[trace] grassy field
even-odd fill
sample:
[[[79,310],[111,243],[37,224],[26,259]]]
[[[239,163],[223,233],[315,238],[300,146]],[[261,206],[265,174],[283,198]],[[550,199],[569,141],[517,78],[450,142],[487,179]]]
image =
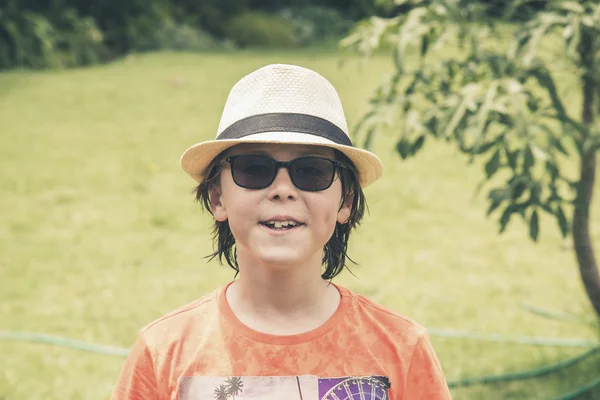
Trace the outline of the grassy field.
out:
[[[211,251],[210,219],[192,200],[193,181],[179,168],[179,156],[191,144],[214,137],[228,89],[243,75],[264,64],[276,62],[295,63],[315,69],[330,79],[341,95],[351,126],[365,110],[370,92],[390,68],[389,60],[381,55],[368,61],[315,51],[280,53],[179,54],[164,53],[130,57],[112,64],[86,69],[51,72],[12,72],[0,74],[0,330],[36,332],[129,348],[141,326],[231,280],[233,271],[202,258]],[[485,218],[485,197],[473,193],[483,173],[447,145],[429,142],[420,157],[402,162],[393,150],[394,133],[379,137],[373,149],[386,163],[386,176],[366,191],[371,213],[352,240],[350,254],[359,264],[336,281],[412,317],[429,328],[449,328],[510,335],[598,339],[597,328],[535,316],[521,308],[523,302],[576,315],[588,322],[594,319],[583,290],[572,251],[550,219],[541,219],[541,240],[536,246],[528,240],[526,226],[516,219],[503,236],[498,236],[495,220]],[[56,346],[24,342],[0,341],[0,399],[107,399],[125,359],[120,357],[88,353]],[[539,367],[580,353],[585,349],[547,347],[431,336],[448,380],[512,372]],[[549,399],[596,379],[600,374],[600,356],[558,373],[532,380],[452,389],[455,399]],[[600,192],[593,204],[593,238],[600,244]],[[583,398],[600,398],[599,390]]]

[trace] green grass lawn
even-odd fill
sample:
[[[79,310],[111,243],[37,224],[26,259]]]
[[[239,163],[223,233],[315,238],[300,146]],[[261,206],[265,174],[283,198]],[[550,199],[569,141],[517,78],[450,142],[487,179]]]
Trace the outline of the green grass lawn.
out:
[[[243,75],[270,62],[296,63],[319,71],[339,89],[351,127],[367,109],[368,96],[391,67],[388,57],[379,56],[367,61],[319,51],[250,53],[190,54],[165,53],[135,56],[105,66],[56,72],[10,72],[0,74],[0,330],[37,332],[129,348],[141,326],[229,281],[233,271],[202,258],[211,251],[211,220],[192,199],[193,181],[179,167],[179,156],[191,144],[214,137],[228,89]],[[393,152],[395,133],[379,136],[372,148],[386,163],[385,177],[366,190],[371,212],[351,241],[350,255],[360,264],[338,278],[337,282],[407,315],[430,328],[450,328],[511,335],[598,339],[598,331],[584,325],[535,316],[519,307],[522,302],[576,315],[591,323],[594,318],[580,282],[574,256],[550,218],[541,218],[541,240],[535,245],[528,240],[526,226],[516,219],[503,236],[498,236],[496,221],[485,218],[486,198],[473,192],[483,173],[448,145],[429,142],[420,156],[404,162]],[[0,341],[0,399],[103,399],[108,397],[125,359],[37,343]],[[433,341],[448,380],[518,371],[538,367],[578,354],[585,349],[544,347],[433,336]],[[548,399],[596,379],[600,373],[599,355],[564,371],[534,380],[452,389],[455,399]],[[593,239],[600,244],[600,190],[593,202]],[[599,390],[585,398],[600,398]]]

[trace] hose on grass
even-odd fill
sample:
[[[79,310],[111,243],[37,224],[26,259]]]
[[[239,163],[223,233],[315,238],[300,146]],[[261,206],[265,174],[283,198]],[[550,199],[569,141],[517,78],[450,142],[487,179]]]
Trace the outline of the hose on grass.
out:
[[[486,376],[466,378],[448,382],[448,386],[452,388],[474,385],[475,384],[487,384],[501,382],[505,382],[530,379],[539,377],[556,372],[574,365],[600,352],[600,345],[574,357],[552,364],[538,368],[507,374]]]
[[[596,328],[600,327],[597,322],[593,322],[587,321],[575,315],[567,313],[551,310],[544,308],[525,302],[520,302],[520,308],[535,315],[554,320],[566,322],[579,324]]]
[[[571,338],[559,338],[537,337],[518,335],[509,336],[495,333],[488,334],[476,332],[441,328],[428,328],[429,335],[442,337],[468,339],[506,343],[525,344],[539,346],[566,347],[573,347],[592,348],[600,345],[599,341]]]
[[[95,344],[71,339],[52,335],[27,332],[0,331],[0,340],[20,341],[50,344],[74,349],[89,352],[101,354],[127,357],[130,351],[129,349],[122,348],[111,346]]]
[[[600,377],[594,381],[586,385],[582,386],[574,391],[551,399],[552,400],[573,400],[582,395],[589,392],[594,389],[600,386]]]

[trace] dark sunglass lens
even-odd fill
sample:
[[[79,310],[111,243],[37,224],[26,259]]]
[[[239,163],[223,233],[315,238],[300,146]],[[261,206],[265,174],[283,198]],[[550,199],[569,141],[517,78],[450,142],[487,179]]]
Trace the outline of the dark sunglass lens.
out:
[[[245,155],[236,157],[233,164],[232,171],[234,181],[239,185],[246,188],[255,189],[261,189],[267,187],[272,181],[274,177],[275,166],[273,161],[266,157],[258,155]]]
[[[334,165],[330,160],[317,157],[308,157],[295,160],[292,164],[292,178],[296,186],[302,190],[309,191],[317,191],[327,189],[331,184],[333,180],[334,170]]]

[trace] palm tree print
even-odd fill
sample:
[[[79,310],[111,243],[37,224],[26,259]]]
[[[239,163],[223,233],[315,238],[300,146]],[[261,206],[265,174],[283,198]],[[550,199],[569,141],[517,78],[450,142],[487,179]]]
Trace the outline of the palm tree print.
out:
[[[231,377],[226,379],[225,383],[227,386],[227,395],[232,397],[235,400],[235,397],[240,393],[242,393],[243,389],[243,383],[241,378],[239,377]]]
[[[222,383],[219,387],[215,388],[214,393],[214,399],[217,400],[227,400],[228,398],[227,387],[223,384]]]

